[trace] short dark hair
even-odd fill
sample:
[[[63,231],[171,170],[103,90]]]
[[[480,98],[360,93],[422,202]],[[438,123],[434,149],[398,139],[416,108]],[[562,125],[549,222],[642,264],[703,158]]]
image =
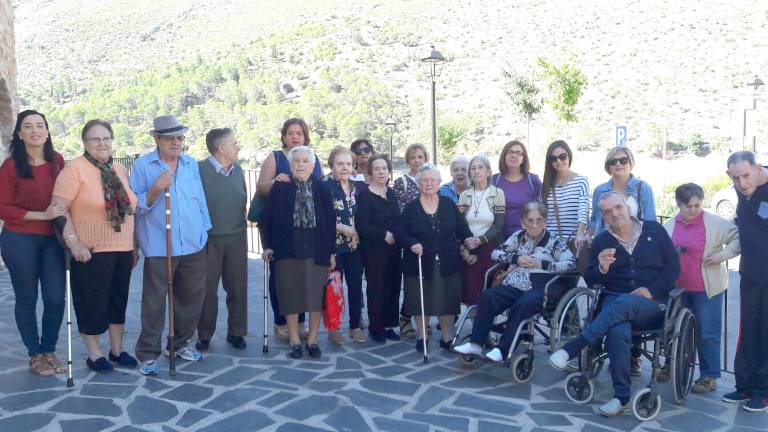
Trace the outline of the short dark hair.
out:
[[[745,150],[741,150],[743,151],[738,151],[733,153],[728,157],[727,162],[727,168],[734,164],[745,161],[749,163],[752,167],[757,164],[757,159],[755,153]]]
[[[350,146],[350,150],[354,153],[361,144],[367,144],[371,149],[371,154],[375,153],[375,148],[368,139],[364,138],[360,138],[353,141]]]
[[[114,138],[114,134],[110,123],[103,120],[97,119],[92,119],[87,122],[83,127],[81,133],[81,139],[85,144],[87,132],[93,127],[96,126],[101,126],[107,129],[111,138]]]
[[[675,199],[678,204],[686,204],[694,197],[696,197],[703,201],[704,197],[704,192],[701,186],[697,184],[693,183],[686,183],[679,186],[675,189]]]
[[[385,160],[388,170],[391,174],[392,168],[391,162],[388,155],[383,153],[379,153],[371,156],[371,157],[368,161],[368,165],[367,170],[369,176],[372,176],[373,162],[377,160]]]
[[[285,148],[286,146],[283,140],[288,132],[288,128],[293,125],[299,125],[301,128],[304,135],[305,141],[303,145],[308,146],[310,145],[310,141],[309,130],[307,123],[303,119],[297,118],[292,118],[285,121],[282,127],[281,132],[281,137],[282,147]]]
[[[520,167],[521,173],[526,176],[530,170],[530,163],[526,146],[521,142],[517,140],[513,140],[505,144],[500,155],[499,160],[499,172],[502,176],[506,175],[508,170],[505,159],[507,153],[511,147],[515,146],[519,146],[522,148],[523,156],[523,160]]]
[[[206,133],[206,145],[208,150],[211,155],[214,155],[216,151],[220,149],[220,140],[225,137],[234,133],[231,128],[215,128]]]

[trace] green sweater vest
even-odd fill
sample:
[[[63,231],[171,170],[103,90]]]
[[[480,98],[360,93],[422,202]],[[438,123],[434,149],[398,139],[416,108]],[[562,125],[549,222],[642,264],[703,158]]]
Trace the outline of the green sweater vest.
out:
[[[223,237],[242,233],[246,228],[246,206],[247,196],[243,170],[239,165],[235,164],[231,174],[227,177],[217,173],[211,163],[207,159],[198,162],[200,175],[212,224],[212,228],[208,232],[209,237]]]

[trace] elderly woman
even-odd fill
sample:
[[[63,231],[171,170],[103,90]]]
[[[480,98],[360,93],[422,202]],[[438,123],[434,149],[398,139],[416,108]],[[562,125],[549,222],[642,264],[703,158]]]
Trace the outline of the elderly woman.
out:
[[[362,182],[369,185],[372,179],[368,173],[368,164],[370,159],[374,152],[374,148],[371,144],[368,139],[360,138],[352,142],[350,149],[354,156],[353,165],[354,163],[354,175],[350,176],[351,180]]]
[[[362,274],[363,268],[361,255],[359,249],[359,237],[356,228],[356,215],[358,211],[357,197],[359,192],[359,183],[350,179],[353,169],[353,155],[351,151],[338,145],[331,152],[328,159],[328,164],[332,170],[323,180],[330,190],[335,217],[336,234],[335,247],[335,257],[336,269],[342,273],[348,289],[349,317],[349,334],[352,339],[361,343],[367,340],[361,329],[362,297]],[[337,344],[343,344],[345,340],[339,329],[332,329],[329,334],[331,341]]]
[[[462,193],[469,188],[468,178],[469,162],[469,157],[462,155],[458,155],[450,162],[450,172],[452,179],[452,181],[442,185],[439,190],[440,195],[450,198],[454,203],[459,204],[459,198]]]
[[[285,121],[281,130],[281,138],[282,148],[270,153],[262,163],[257,183],[257,193],[263,197],[267,195],[275,183],[289,183],[291,179],[291,170],[287,155],[292,148],[299,146],[310,146],[309,130],[305,121],[298,118],[292,118]],[[274,332],[279,339],[287,341],[289,340],[285,317],[279,313],[278,297],[275,291],[275,270],[274,265],[270,264],[269,290],[275,325]],[[323,172],[319,159],[315,158],[312,176],[315,180],[322,180]],[[301,333],[303,339],[307,334],[302,324]],[[299,317],[299,322],[303,323],[305,318],[303,313]]]
[[[275,261],[276,277],[276,289],[280,307],[279,312],[285,315],[289,332],[290,350],[288,355],[292,358],[302,358],[302,349],[300,342],[298,313],[310,312],[310,330],[305,347],[309,355],[316,358],[321,356],[321,351],[317,343],[317,336],[323,305],[325,284],[329,268],[334,266],[336,219],[333,208],[331,194],[326,185],[312,176],[316,159],[314,152],[307,146],[299,146],[291,149],[288,154],[291,171],[290,182],[277,182],[270,191],[259,219],[264,261]]]
[[[575,239],[578,246],[580,247],[587,243],[587,229],[590,204],[590,191],[587,177],[575,173],[570,168],[573,161],[573,154],[570,147],[565,141],[557,140],[548,146],[542,185],[542,198],[548,214],[547,223],[547,230],[567,241],[571,238]]]
[[[489,159],[483,155],[477,155],[472,158],[469,164],[469,169],[471,188],[462,192],[459,202],[459,211],[465,218],[473,237],[479,239],[478,244],[473,244],[477,248],[469,252],[465,247],[461,246],[461,254],[464,261],[463,272],[463,293],[462,302],[467,305],[476,305],[483,288],[484,275],[492,265],[491,253],[501,239],[504,221],[505,203],[504,192],[490,184],[491,168]]]
[[[558,272],[568,271],[574,268],[574,259],[564,240],[546,230],[547,211],[543,204],[533,201],[523,206],[521,222],[524,229],[513,234],[497,249],[493,251],[492,257],[494,261],[512,265],[502,285],[484,291],[480,298],[477,315],[473,323],[472,333],[469,342],[454,348],[457,353],[479,355],[482,351],[482,345],[486,340],[493,324],[494,317],[510,308],[505,333],[494,348],[486,354],[487,358],[495,362],[502,362],[510,350],[517,329],[522,321],[531,317],[542,310],[544,287]],[[569,287],[558,284],[556,288],[566,289]]]
[[[704,191],[699,185],[692,183],[680,185],[675,191],[675,197],[680,212],[673,218],[669,218],[664,226],[679,254],[681,272],[676,285],[685,290],[684,298],[696,317],[696,334],[700,376],[691,389],[695,393],[705,393],[717,390],[716,380],[721,376],[720,351],[723,299],[728,283],[728,278],[725,261],[740,254],[740,244],[737,227],[732,221],[724,219],[715,214],[703,211],[702,206]]]
[[[79,330],[88,352],[87,365],[96,372],[111,371],[114,366],[103,356],[99,341],[99,336],[108,330],[110,346],[109,360],[126,367],[135,367],[138,362],[123,349],[123,342],[125,318],[131,272],[137,257],[134,245],[134,212],[138,200],[129,187],[127,171],[122,165],[112,160],[112,148],[113,132],[110,124],[101,120],[90,120],[84,125],[81,136],[85,149],[84,154],[69,162],[58,177],[53,192],[53,202],[68,209],[69,215],[64,231],[64,238],[74,260],[71,267],[73,301]]]
[[[439,346],[448,351],[453,337],[454,317],[460,311],[461,289],[459,243],[463,240],[471,250],[479,240],[473,237],[464,219],[451,199],[439,196],[440,173],[432,164],[426,164],[420,168],[416,178],[421,197],[407,205],[401,217],[401,230],[397,241],[404,248],[403,261],[403,273],[405,277],[405,295],[404,308],[406,313],[415,317],[419,338],[416,344],[417,351],[422,352],[426,329],[422,326],[419,272],[419,259],[422,264],[423,278],[424,320],[428,323],[430,316],[437,316],[441,327],[442,337]]]
[[[51,196],[56,178],[65,164],[62,156],[54,150],[46,119],[41,113],[28,109],[18,115],[10,147],[10,157],[0,165],[0,218],[5,224],[0,235],[0,247],[3,259],[8,268],[15,297],[15,319],[22,340],[30,357],[29,366],[36,375],[45,376],[62,373],[66,370],[55,355],[56,346],[64,309],[65,276],[63,251],[56,238],[51,220],[67,213],[65,208],[51,204]],[[43,302],[42,333],[38,331],[36,308],[38,296],[38,281]]]
[[[392,165],[385,154],[377,154],[370,158],[368,166],[371,182],[368,188],[360,192],[356,225],[360,238],[360,243],[365,259],[366,290],[370,337],[377,343],[383,343],[387,340],[397,341],[401,339],[392,328],[397,327],[400,286],[400,251],[395,242],[395,233],[399,230],[400,216],[394,192],[388,185]]]
[[[415,178],[420,167],[429,161],[429,155],[424,145],[420,144],[410,144],[405,151],[405,161],[409,169],[409,171],[399,178],[395,179],[393,187],[400,211],[402,213],[407,204],[419,198],[420,189]]]
[[[499,173],[493,176],[492,184],[504,192],[505,200],[505,221],[503,229],[503,234],[505,238],[520,230],[521,210],[526,203],[539,200],[541,192],[541,181],[537,175],[530,173],[530,162],[525,144],[514,140],[507,143],[503,148],[499,158]]]
[[[598,185],[594,190],[592,196],[592,210],[590,222],[588,227],[593,237],[608,229],[598,208],[600,198],[605,192],[612,191],[627,194],[632,198],[628,203],[634,216],[639,220],[656,221],[655,200],[651,186],[646,182],[635,177],[631,172],[635,164],[633,153],[628,147],[615,147],[609,151],[605,158],[604,169],[611,177],[608,182]]]

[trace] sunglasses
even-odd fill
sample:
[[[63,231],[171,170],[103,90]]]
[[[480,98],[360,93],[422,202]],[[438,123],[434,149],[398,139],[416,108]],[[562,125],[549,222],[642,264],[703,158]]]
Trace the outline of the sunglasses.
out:
[[[554,163],[558,161],[559,160],[564,162],[564,161],[568,160],[568,154],[566,153],[562,153],[559,155],[550,155],[549,158],[550,163]]]
[[[608,164],[609,166],[613,166],[617,164],[626,165],[630,162],[630,161],[629,157],[624,156],[626,157],[614,158],[608,160]]]
[[[372,151],[370,147],[359,147],[352,152],[357,155],[364,154],[370,154]]]

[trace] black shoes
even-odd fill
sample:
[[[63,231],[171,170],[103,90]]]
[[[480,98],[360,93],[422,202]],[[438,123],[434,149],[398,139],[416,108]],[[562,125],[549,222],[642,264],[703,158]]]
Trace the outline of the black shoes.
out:
[[[310,357],[315,358],[320,358],[321,356],[321,351],[320,347],[316,344],[305,343],[305,348],[307,351]]]
[[[387,338],[386,337],[383,332],[369,332],[369,336],[373,341],[378,343],[381,344],[385,343]]]
[[[89,357],[85,363],[94,371],[99,372],[105,372],[113,370],[113,366],[102,356],[97,359],[98,360],[92,361]]]
[[[247,345],[245,340],[244,337],[238,336],[232,336],[228,335],[227,338],[227,342],[231,344],[234,348],[239,349],[245,349]]]
[[[385,329],[382,335],[386,340],[396,341],[400,341],[401,337],[395,333],[396,332],[392,329]]]
[[[288,352],[289,357],[296,359],[298,359],[302,358],[303,353],[302,352],[302,348],[300,344],[295,344],[297,345],[290,345],[289,354]]]
[[[137,360],[126,352],[122,351],[118,357],[112,354],[111,349],[109,352],[109,361],[115,362],[124,367],[135,368],[138,364]]]
[[[208,340],[198,339],[196,343],[195,344],[195,348],[199,351],[207,351],[209,348],[210,340]]]
[[[423,354],[424,352],[424,340],[422,339],[417,339],[416,344],[416,351]]]
[[[441,348],[449,352],[452,352],[451,345],[452,340],[446,341],[441,338],[439,344],[440,348]]]

